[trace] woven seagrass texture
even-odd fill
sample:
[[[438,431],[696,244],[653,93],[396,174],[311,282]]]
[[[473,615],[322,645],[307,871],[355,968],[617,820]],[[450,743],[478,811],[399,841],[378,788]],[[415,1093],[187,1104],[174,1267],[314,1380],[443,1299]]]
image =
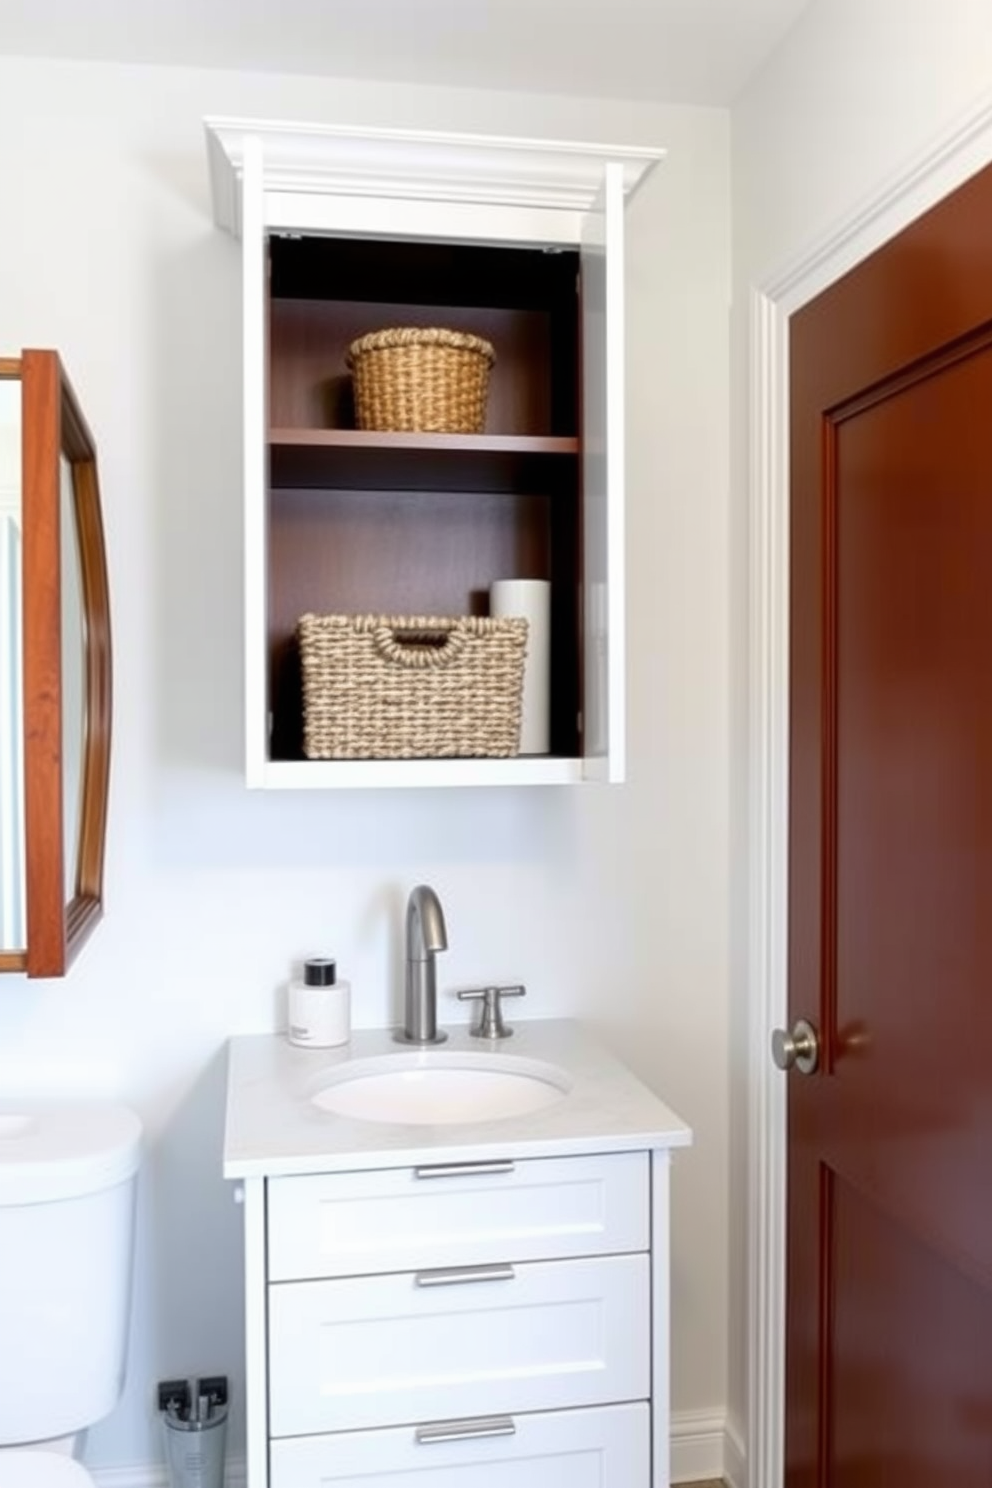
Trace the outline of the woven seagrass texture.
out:
[[[508,757],[518,754],[527,621],[523,618],[346,616],[306,614],[297,622],[303,681],[304,753],[308,759],[378,759]]]
[[[476,336],[440,328],[404,327],[373,332],[351,343],[346,362],[352,373],[356,420],[359,429],[370,431],[464,432],[477,433],[484,429],[490,369],[496,357],[492,344]]]

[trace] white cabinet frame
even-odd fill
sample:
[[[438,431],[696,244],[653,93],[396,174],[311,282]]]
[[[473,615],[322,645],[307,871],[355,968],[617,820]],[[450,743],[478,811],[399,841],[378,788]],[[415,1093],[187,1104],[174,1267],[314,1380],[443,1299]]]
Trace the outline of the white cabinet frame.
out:
[[[242,241],[244,332],[245,652],[245,760],[248,786],[272,788],[567,784],[589,779],[620,781],[625,771],[624,582],[623,212],[626,200],[664,153],[654,149],[208,118],[206,127],[216,221]],[[583,504],[584,756],[484,760],[274,761],[269,758],[266,665],[266,240],[270,233],[290,233],[581,248],[583,261]]]

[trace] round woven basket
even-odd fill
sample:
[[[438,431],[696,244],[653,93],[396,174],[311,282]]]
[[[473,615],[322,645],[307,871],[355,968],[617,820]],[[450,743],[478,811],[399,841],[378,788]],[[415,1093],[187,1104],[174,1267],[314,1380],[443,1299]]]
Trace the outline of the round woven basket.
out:
[[[357,428],[364,430],[454,433],[479,433],[484,429],[490,369],[495,361],[495,350],[489,342],[475,335],[439,328],[402,327],[377,331],[359,338],[348,347],[347,364],[352,374]]]

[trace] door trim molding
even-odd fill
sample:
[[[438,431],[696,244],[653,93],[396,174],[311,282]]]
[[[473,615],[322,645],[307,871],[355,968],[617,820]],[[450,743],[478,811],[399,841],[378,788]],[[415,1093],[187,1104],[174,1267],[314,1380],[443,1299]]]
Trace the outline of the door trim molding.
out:
[[[748,1071],[747,1482],[754,1488],[780,1488],[784,1480],[784,1436],[786,1111],[785,1082],[771,1064],[769,1032],[787,1019],[787,910],[789,559],[788,486],[788,328],[789,316],[980,169],[992,162],[992,93],[790,265],[753,287],[750,294],[749,431],[749,750]]]

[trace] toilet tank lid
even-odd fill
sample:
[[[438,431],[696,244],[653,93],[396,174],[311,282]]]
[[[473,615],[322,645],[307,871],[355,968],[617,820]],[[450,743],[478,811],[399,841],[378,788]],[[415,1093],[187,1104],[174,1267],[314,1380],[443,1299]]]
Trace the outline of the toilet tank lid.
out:
[[[126,1106],[110,1103],[59,1103],[35,1101],[7,1101],[0,1103],[0,1207],[57,1201],[111,1188],[131,1177],[139,1165],[142,1127],[138,1116]]]

